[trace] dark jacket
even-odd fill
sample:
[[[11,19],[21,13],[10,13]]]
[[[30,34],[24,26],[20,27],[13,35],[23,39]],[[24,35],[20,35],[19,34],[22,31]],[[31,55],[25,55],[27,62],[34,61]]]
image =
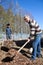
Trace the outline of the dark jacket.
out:
[[[12,34],[11,28],[7,27],[6,30],[6,35],[11,35],[11,32]]]

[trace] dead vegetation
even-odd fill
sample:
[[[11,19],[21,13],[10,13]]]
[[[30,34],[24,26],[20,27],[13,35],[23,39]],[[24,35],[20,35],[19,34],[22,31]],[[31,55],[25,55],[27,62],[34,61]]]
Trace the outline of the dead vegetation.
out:
[[[7,45],[6,45],[6,47],[3,48],[7,48],[8,50],[7,52],[6,51],[2,49],[2,46],[0,50],[0,65],[43,65],[43,58],[38,58],[36,60],[33,61],[29,59],[31,58],[31,55],[27,53],[24,53],[22,52],[22,53],[19,53],[17,54],[17,50],[15,48],[12,48],[12,47],[7,47]],[[42,52],[43,52],[43,49]],[[10,42],[11,43],[11,42]],[[6,44],[7,44],[7,43]],[[8,43],[9,44],[9,43]]]

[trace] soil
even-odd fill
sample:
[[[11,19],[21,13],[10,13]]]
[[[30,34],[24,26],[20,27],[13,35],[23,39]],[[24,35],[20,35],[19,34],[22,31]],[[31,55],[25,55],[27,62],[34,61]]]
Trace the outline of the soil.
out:
[[[17,53],[18,50],[11,47],[9,49],[9,45],[8,47],[6,46],[9,50],[6,52],[4,49],[3,51],[0,47],[0,65],[43,65],[43,58],[35,58],[37,59],[33,61],[29,58],[31,58],[31,55],[27,53],[23,52],[21,52]],[[43,55],[43,51],[42,49],[42,53]],[[10,41],[10,43],[11,43],[11,42]]]

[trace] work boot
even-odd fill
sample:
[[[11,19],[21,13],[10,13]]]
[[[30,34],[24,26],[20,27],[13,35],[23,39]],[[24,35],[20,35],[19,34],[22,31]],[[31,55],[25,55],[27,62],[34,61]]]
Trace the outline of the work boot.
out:
[[[37,53],[37,57],[39,58],[43,58],[42,54],[38,55]]]

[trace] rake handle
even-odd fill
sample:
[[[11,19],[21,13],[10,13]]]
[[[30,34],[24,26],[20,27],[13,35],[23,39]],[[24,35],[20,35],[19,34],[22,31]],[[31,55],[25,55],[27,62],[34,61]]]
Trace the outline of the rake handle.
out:
[[[29,44],[27,43],[31,40],[29,40],[17,51],[19,52],[23,49],[26,44]]]

